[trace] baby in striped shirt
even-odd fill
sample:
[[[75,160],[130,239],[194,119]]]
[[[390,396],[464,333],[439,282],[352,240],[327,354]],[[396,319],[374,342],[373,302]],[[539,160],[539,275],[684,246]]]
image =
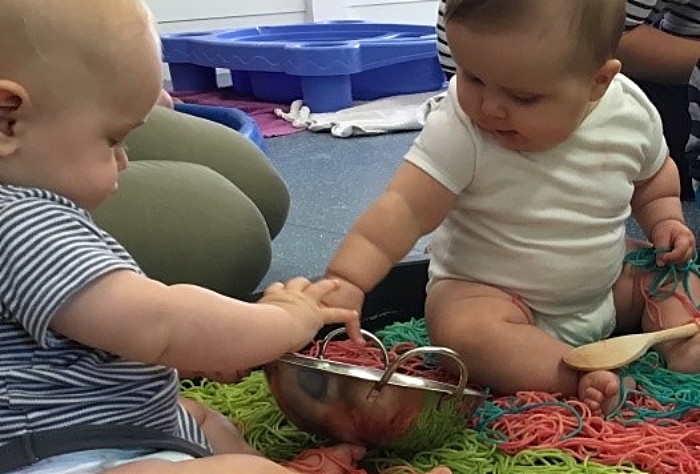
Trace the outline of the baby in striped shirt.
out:
[[[201,404],[178,398],[178,370],[231,373],[265,364],[306,345],[326,323],[343,323],[353,339],[360,340],[358,311],[322,306],[320,300],[337,288],[338,282],[326,279],[313,283],[302,277],[271,285],[257,303],[247,303],[188,284],[167,285],[148,278],[127,251],[93,221],[89,213],[117,189],[119,174],[129,163],[122,140],[145,121],[162,89],[159,39],[150,12],[141,0],[0,0],[0,172],[0,473],[69,473],[282,473],[291,471],[254,453],[228,419]],[[336,457],[351,465],[364,453],[363,448],[343,445],[334,448]],[[344,472],[338,467],[328,467],[329,472]]]

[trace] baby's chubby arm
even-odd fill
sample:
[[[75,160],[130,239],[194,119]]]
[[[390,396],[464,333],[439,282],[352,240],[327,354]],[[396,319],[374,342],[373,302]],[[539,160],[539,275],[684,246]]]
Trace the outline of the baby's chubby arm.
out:
[[[312,283],[304,278],[296,278],[284,283],[271,284],[258,303],[249,303],[227,297],[197,286],[182,284],[169,286],[128,270],[117,270],[103,276],[69,299],[54,317],[50,326],[55,331],[85,345],[107,351],[130,360],[169,366],[188,371],[218,371],[229,373],[271,362],[287,352],[299,350],[308,343],[325,324],[344,323],[355,340],[362,341],[357,311],[324,307],[319,303],[328,293],[337,290],[339,283],[330,279]]]
[[[645,181],[636,183],[635,191],[631,202],[633,214],[646,235],[657,249],[670,248],[671,252],[659,253],[657,257],[657,264],[662,266],[668,263],[685,263],[691,258],[695,249],[695,239],[691,230],[686,226],[679,197],[680,193],[680,183],[678,171],[674,161],[668,156],[659,171],[653,176]]]
[[[399,168],[384,192],[359,218],[352,227],[332,258],[325,273],[328,277],[342,280],[340,291],[331,293],[324,300],[327,304],[360,310],[365,294],[385,277],[393,265],[402,259],[411,249],[420,237],[433,231],[443,220],[454,204],[456,195],[412,163],[404,162]]]

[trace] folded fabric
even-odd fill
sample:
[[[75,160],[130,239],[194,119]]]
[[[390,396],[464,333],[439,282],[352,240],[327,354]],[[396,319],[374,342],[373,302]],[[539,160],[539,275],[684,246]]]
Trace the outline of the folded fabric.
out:
[[[275,114],[291,123],[293,127],[305,128],[313,132],[329,131],[335,137],[346,137],[379,134],[402,131],[419,130],[423,127],[427,115],[439,102],[445,96],[445,91],[432,91],[420,93],[392,96],[364,103],[334,112],[320,113],[315,113],[305,106],[301,100],[294,101],[290,106],[290,111],[286,112],[279,108],[275,109]]]
[[[272,103],[256,101],[248,97],[240,97],[232,87],[223,87],[212,91],[173,91],[172,95],[186,103],[236,108],[244,112],[253,118],[264,138],[283,136],[303,131],[276,116],[275,109],[286,105],[279,103]]]

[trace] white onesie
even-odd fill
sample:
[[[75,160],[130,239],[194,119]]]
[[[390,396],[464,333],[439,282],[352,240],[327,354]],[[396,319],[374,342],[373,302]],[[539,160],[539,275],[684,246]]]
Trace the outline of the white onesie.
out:
[[[625,222],[631,214],[630,204],[635,182],[650,178],[661,168],[668,154],[659,116],[653,105],[632,81],[619,73],[594,109],[566,141],[546,152],[520,152],[504,149],[491,136],[480,131],[458,106],[454,77],[443,101],[428,117],[424,128],[405,157],[458,196],[457,203],[436,231],[432,245],[429,288],[436,280],[448,278],[479,282],[501,288],[520,297],[535,312],[535,323],[551,334],[574,345],[578,345],[609,336],[616,323],[611,289],[622,268],[625,251]]]

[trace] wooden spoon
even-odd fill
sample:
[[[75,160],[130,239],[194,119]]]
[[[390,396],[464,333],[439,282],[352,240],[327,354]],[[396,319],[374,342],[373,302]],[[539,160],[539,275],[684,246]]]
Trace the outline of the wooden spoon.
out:
[[[566,364],[573,368],[584,371],[605,370],[615,369],[626,365],[640,358],[655,344],[671,340],[691,337],[700,332],[700,325],[694,322],[684,325],[653,332],[620,336],[577,347],[565,355],[563,359]]]

